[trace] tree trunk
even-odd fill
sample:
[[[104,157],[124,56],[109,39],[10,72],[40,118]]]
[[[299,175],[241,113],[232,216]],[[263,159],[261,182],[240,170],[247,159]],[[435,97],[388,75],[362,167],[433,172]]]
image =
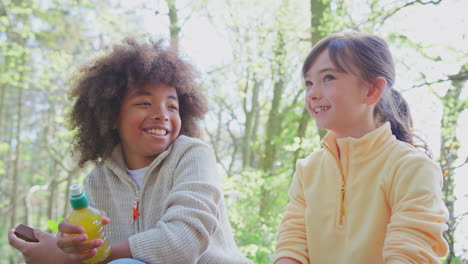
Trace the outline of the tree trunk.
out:
[[[249,96],[245,96],[243,104],[244,111],[246,120],[245,121],[244,139],[242,146],[242,169],[254,166],[253,161],[253,153],[252,149],[251,144],[255,139],[256,135],[256,124],[258,112],[260,111],[259,95],[261,86],[261,84],[256,78],[254,73],[251,79],[248,72],[247,74],[247,81],[251,81],[253,82],[250,101],[250,109],[248,109],[247,102]],[[245,92],[249,92],[249,86],[247,82]]]
[[[18,107],[17,112],[16,127],[15,148],[13,162],[12,182],[10,196],[10,202],[12,207],[10,220],[11,226],[15,226],[16,224],[17,203],[18,179],[19,162],[20,158],[21,128],[22,116],[23,96],[24,88],[20,85],[17,87],[18,91],[18,98],[17,103]],[[21,72],[20,79],[22,81],[24,76]],[[21,62],[25,63],[24,62],[25,55],[23,55]]]
[[[330,2],[321,0],[310,0],[311,28],[310,32],[311,34],[311,48],[321,39],[327,34],[319,30],[321,24],[323,24],[323,20],[325,12],[330,9]],[[297,135],[299,139],[301,145],[306,134],[307,128],[311,118],[308,111],[305,107],[301,115],[301,119],[297,131]],[[293,167],[294,167],[301,154],[303,150],[301,147],[295,151],[293,161]],[[320,139],[326,134],[326,130],[319,130]]]
[[[277,147],[278,145],[275,141],[275,137],[280,137],[282,130],[284,115],[279,113],[284,90],[285,88],[285,77],[284,63],[285,53],[286,55],[285,47],[286,43],[284,39],[283,33],[280,28],[277,41],[278,45],[274,51],[275,57],[277,60],[277,65],[273,64],[276,69],[272,71],[273,75],[277,77],[277,79],[274,84],[273,97],[266,125],[266,136],[263,151],[261,169],[267,182],[274,173],[274,162],[276,158]],[[268,203],[270,196],[270,190],[266,188],[262,184],[261,191],[260,214],[261,217],[265,217],[268,210]]]
[[[3,125],[3,113],[6,90],[6,87],[4,85],[0,85],[0,130],[1,132],[3,128],[2,123]],[[0,72],[4,72],[4,70],[3,70]],[[6,62],[5,64],[7,64]]]
[[[457,75],[450,77],[452,84],[442,99],[443,107],[443,114],[441,122],[441,135],[440,164],[444,176],[443,179],[444,184],[442,189],[444,201],[448,209],[449,213],[448,230],[443,234],[449,245],[449,252],[446,258],[446,264],[450,264],[455,256],[454,244],[456,240],[455,237],[455,231],[457,223],[457,218],[454,214],[454,204],[456,200],[454,189],[455,163],[458,158],[458,151],[460,147],[460,142],[456,136],[456,131],[460,114],[466,109],[468,108],[468,100],[461,100],[459,97],[468,77],[462,74],[468,72],[468,64],[465,64]]]
[[[179,42],[179,33],[181,29],[178,24],[178,17],[176,5],[176,0],[166,0],[169,12],[170,27],[170,31],[171,47],[175,49],[176,50],[178,50]]]
[[[70,194],[70,187],[72,184],[72,180],[80,169],[79,167],[75,167],[75,168],[70,171],[69,172],[66,181],[66,185],[65,198],[66,200],[64,204],[62,216],[64,218],[68,215],[70,208],[70,203],[68,202],[68,198]]]
[[[8,161],[7,161],[5,165],[5,169],[6,175],[13,175],[14,166],[13,162],[14,161],[9,158],[13,157],[14,153],[14,149],[10,147],[7,152],[6,155]],[[10,205],[6,215],[4,216],[5,218],[5,222],[8,222],[8,228],[10,228],[14,226],[12,222],[12,213],[14,208],[13,207],[10,195],[14,193],[11,191],[12,192],[4,196],[8,195],[8,199],[10,199]],[[8,142],[7,142],[9,146],[13,146],[13,140],[14,142],[13,136],[15,132],[14,130],[14,126],[6,126],[5,129],[5,135],[9,135],[6,137],[8,138]],[[9,256],[9,264],[13,264],[17,262],[14,260],[18,259],[18,256],[13,252],[15,251],[10,251]],[[13,118],[13,114],[6,115],[7,118],[10,118],[10,120],[6,119],[7,122],[11,120],[11,124],[15,123],[14,122]],[[7,114],[9,109],[7,107]]]
[[[324,15],[327,9],[330,9],[330,1],[328,0],[311,0],[310,12],[311,16],[311,43],[313,47],[320,39],[321,39],[325,36],[324,32],[320,30],[320,26],[323,25]]]
[[[55,202],[56,200],[56,196],[58,184],[58,175],[57,164],[56,162],[53,158],[51,161],[51,165],[49,177],[52,177],[49,187],[49,196],[47,206],[47,219],[51,220],[55,220],[56,218],[55,210],[56,206]]]
[[[311,118],[310,114],[306,108],[304,108],[302,114],[301,113],[301,118],[297,131],[297,135],[299,139],[300,145],[301,146],[303,142],[304,137],[305,137],[308,125]],[[302,147],[300,147],[294,152],[293,163],[292,165],[294,169],[296,164],[296,163],[299,158],[300,158],[303,151]],[[291,181],[293,175],[291,175]]]

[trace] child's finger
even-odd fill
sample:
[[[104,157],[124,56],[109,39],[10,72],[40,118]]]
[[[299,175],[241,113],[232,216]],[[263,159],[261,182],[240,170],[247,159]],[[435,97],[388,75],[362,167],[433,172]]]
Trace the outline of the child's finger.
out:
[[[71,253],[76,253],[83,252],[79,250],[80,243],[81,244],[86,241],[88,237],[86,234],[82,234],[74,236],[69,236],[62,234],[61,234],[57,237],[57,241],[56,243],[58,248],[62,249],[64,252]]]
[[[101,239],[91,241],[82,243],[75,247],[69,248],[68,248],[65,250],[64,251],[68,253],[77,253],[84,254],[91,250],[96,249],[102,245],[103,243]]]
[[[84,253],[80,253],[68,254],[68,256],[67,257],[72,260],[81,261],[83,261],[92,257],[97,254],[97,250],[95,249],[93,249],[89,251]]]
[[[52,236],[49,233],[41,231],[40,229],[36,228],[34,228],[34,236],[37,240],[41,241],[44,237],[45,240],[45,236]]]
[[[102,218],[102,225],[106,225],[110,223],[110,219],[104,216]]]
[[[99,212],[101,213],[102,225],[106,225],[110,223],[110,219],[107,217],[107,213],[104,211]]]
[[[59,231],[63,233],[76,234],[80,234],[84,232],[84,228],[78,225],[76,225],[69,223],[65,220],[62,220],[58,226]]]
[[[8,240],[10,244],[11,245],[15,248],[22,252],[23,249],[28,246],[28,242],[24,241],[16,236],[14,233],[15,229],[13,228],[9,231],[8,236]]]

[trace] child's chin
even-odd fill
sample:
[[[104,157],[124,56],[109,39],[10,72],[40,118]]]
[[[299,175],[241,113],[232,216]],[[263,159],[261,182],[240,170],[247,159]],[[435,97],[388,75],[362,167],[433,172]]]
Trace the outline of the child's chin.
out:
[[[324,125],[323,122],[320,122],[316,120],[315,119],[317,128],[322,129],[326,129],[325,123]]]

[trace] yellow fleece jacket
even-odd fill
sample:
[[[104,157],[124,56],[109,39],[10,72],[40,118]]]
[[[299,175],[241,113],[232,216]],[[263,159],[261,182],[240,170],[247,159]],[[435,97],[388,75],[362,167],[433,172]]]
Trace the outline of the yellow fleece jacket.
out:
[[[411,145],[396,139],[392,132],[388,122],[359,139],[349,138],[336,139],[334,133],[328,133],[322,142],[324,148],[313,153],[306,158],[297,162],[296,171],[289,190],[289,203],[283,220],[279,228],[278,241],[275,259],[288,257],[304,263],[321,264],[345,264],[412,263],[416,264],[431,263],[439,263],[439,257],[446,255],[448,245],[441,234],[447,229],[448,212],[443,202],[441,192],[442,178],[441,171],[437,164]]]

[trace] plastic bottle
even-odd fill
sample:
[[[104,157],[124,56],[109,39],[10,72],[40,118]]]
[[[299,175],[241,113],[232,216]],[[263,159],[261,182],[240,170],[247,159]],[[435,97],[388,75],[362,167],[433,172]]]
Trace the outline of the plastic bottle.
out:
[[[102,239],[103,243],[97,250],[97,254],[83,262],[90,264],[94,264],[104,260],[110,255],[110,245],[104,233],[101,217],[101,213],[96,209],[90,206],[86,193],[82,190],[79,184],[75,184],[70,187],[70,202],[73,209],[67,217],[66,220],[70,223],[82,226],[88,236],[88,241],[98,239]]]

